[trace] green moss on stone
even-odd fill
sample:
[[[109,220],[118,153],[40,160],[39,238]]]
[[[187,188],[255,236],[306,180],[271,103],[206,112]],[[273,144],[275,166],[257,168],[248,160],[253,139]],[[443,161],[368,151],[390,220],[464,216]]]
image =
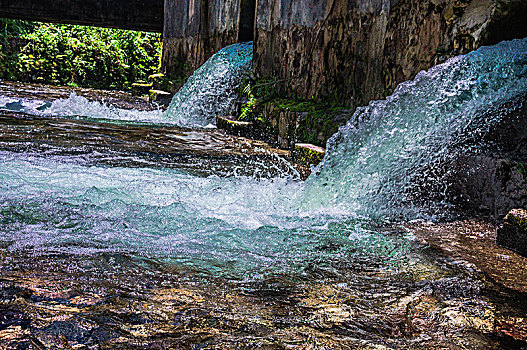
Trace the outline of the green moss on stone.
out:
[[[216,118],[216,126],[220,129],[224,130],[228,133],[240,136],[246,136],[250,131],[252,124],[253,123],[249,122],[234,120],[228,117],[218,116]]]
[[[169,105],[172,98],[173,94],[170,93],[165,91],[157,90],[152,90],[154,89],[150,90],[149,91],[149,98],[150,102],[154,102],[167,106]]]
[[[523,209],[514,209],[509,212],[505,218],[505,222],[515,227],[527,234],[527,210]]]
[[[131,87],[132,95],[137,96],[141,96],[148,95],[150,90],[152,89],[152,84],[150,83],[133,83]]]
[[[323,159],[325,155],[325,149],[311,144],[296,144],[294,150],[294,154],[293,154],[295,161],[299,163],[307,166],[311,166],[311,165],[315,166],[319,164]]]
[[[298,142],[310,143],[319,146],[324,146],[327,140],[346,122],[348,118],[342,117],[345,111],[350,117],[351,113],[350,107],[336,104],[337,99],[327,100],[301,99],[295,98],[294,92],[285,97],[280,88],[281,82],[268,78],[254,80],[248,77],[242,83],[238,91],[239,98],[249,100],[241,106],[240,120],[249,121],[257,121],[264,125],[271,126],[267,130],[272,134],[279,132],[276,125],[282,112],[300,113],[304,115],[291,115],[290,119],[298,117],[298,126],[287,132],[291,143]],[[287,124],[293,125],[297,121],[289,120]],[[284,133],[282,129],[282,138]]]
[[[311,143],[320,146],[324,146],[326,142],[332,135],[338,131],[338,128],[344,124],[347,118],[338,118],[339,115],[348,110],[344,107],[331,105],[323,102],[311,101],[302,101],[283,99],[276,99],[268,103],[273,105],[275,109],[301,113],[305,113],[305,117],[300,120],[298,129],[296,131],[296,140],[300,142]]]

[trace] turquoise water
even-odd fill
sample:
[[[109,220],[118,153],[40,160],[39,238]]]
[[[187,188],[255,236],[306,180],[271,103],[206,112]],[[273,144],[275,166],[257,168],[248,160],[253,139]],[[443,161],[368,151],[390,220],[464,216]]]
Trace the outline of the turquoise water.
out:
[[[102,101],[91,101],[84,97],[73,93],[66,99],[60,99],[50,103],[46,103],[37,99],[31,100],[26,100],[10,97],[0,96],[0,108],[18,111],[41,116],[52,117],[69,117],[73,116],[104,121],[116,121],[175,125],[183,127],[214,127],[216,115],[227,116],[233,113],[237,96],[237,89],[244,76],[248,74],[252,66],[253,48],[252,42],[231,45],[224,48],[214,55],[192,75],[174,97],[167,111],[158,110],[150,111],[141,111],[118,108]]]
[[[37,253],[62,252],[83,254],[105,251],[127,252],[150,257],[165,258],[202,269],[216,270],[239,277],[250,272],[256,276],[267,273],[300,271],[311,263],[323,263],[328,260],[350,259],[353,255],[376,254],[389,260],[403,256],[408,244],[399,237],[388,238],[367,228],[369,224],[342,216],[329,209],[310,211],[299,210],[298,204],[303,196],[304,184],[287,178],[257,180],[249,177],[220,178],[216,176],[198,177],[177,170],[161,169],[89,166],[82,165],[73,158],[41,158],[3,152],[0,156],[0,223],[4,241],[10,242],[9,250],[33,250]]]
[[[345,261],[370,261],[377,269],[392,268],[406,262],[412,237],[399,233],[383,233],[375,229],[378,223],[394,217],[406,221],[422,217],[422,208],[414,205],[406,198],[414,174],[425,165],[447,156],[445,149],[474,122],[483,129],[497,120],[477,120],[478,112],[527,91],[527,40],[517,40],[481,49],[468,55],[454,58],[417,76],[415,80],[403,84],[388,98],[358,109],[351,121],[329,141],[327,156],[316,172],[305,183],[286,176],[269,179],[259,179],[248,176],[221,177],[217,176],[199,177],[180,170],[87,165],[74,156],[40,157],[22,153],[0,152],[0,232],[8,250],[31,250],[38,254],[61,252],[88,254],[101,251],[124,252],[163,259],[211,272],[246,278],[281,272],[301,274],[312,265],[329,266]],[[211,116],[232,107],[230,98],[209,110],[195,111],[196,99],[210,107],[209,98],[214,101],[230,95],[231,83],[224,70],[233,65],[243,72],[248,67],[250,43],[224,49],[203,66],[175,98],[165,117],[179,124],[204,126],[212,122]],[[209,96],[210,91],[197,89],[204,86],[213,87],[221,97]],[[437,181],[434,177],[423,174],[427,181]]]
[[[434,184],[440,193],[448,185],[433,172],[434,164],[444,163],[451,155],[451,146],[474,137],[498,122],[502,116],[496,113],[491,115],[484,113],[489,109],[527,92],[527,39],[506,42],[490,47],[484,47],[467,55],[455,57],[442,64],[420,73],[414,80],[403,83],[386,100],[372,101],[368,106],[358,109],[347,125],[343,126],[328,142],[327,154],[316,175],[307,179],[303,208],[330,207],[353,212],[361,216],[380,218],[412,219],[423,216],[423,208],[413,204],[410,198],[416,194],[413,188],[417,180],[427,185]],[[436,204],[438,212],[445,211],[448,203],[429,203],[430,207]]]
[[[215,125],[215,116],[227,116],[232,115],[237,94],[237,89],[244,75],[248,74],[252,66],[253,48],[253,42],[230,45],[224,48],[214,55],[192,75],[174,97],[165,115],[167,119],[181,126],[190,126],[190,127]]]

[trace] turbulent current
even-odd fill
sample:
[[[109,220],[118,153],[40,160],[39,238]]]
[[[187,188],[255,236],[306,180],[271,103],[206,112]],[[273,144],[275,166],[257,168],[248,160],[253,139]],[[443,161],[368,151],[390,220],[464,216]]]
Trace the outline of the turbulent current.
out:
[[[443,150],[470,125],[477,124],[480,129],[490,126],[495,120],[475,121],[481,110],[508,100],[527,90],[527,40],[518,40],[480,49],[465,56],[459,56],[418,75],[415,80],[403,84],[388,98],[358,109],[351,121],[329,141],[328,153],[323,163],[305,183],[286,176],[272,179],[259,179],[249,176],[201,177],[176,169],[109,166],[84,164],[80,157],[46,157],[5,151],[0,153],[0,228],[3,240],[10,250],[32,250],[36,253],[117,251],[164,259],[221,274],[247,277],[282,271],[294,271],[300,274],[311,265],[331,265],[331,261],[378,261],[382,266],[404,261],[410,243],[407,236],[383,234],[373,230],[374,222],[395,216],[411,220],[419,216],[419,209],[405,199],[405,190],[410,184],[413,172],[443,156]],[[213,122],[212,116],[232,109],[232,92],[239,75],[249,67],[251,44],[242,44],[222,50],[200,69],[174,99],[168,111],[161,117],[158,112],[140,112],[144,120],[203,126]],[[87,103],[87,109],[68,113],[89,116],[94,110],[108,119],[120,116],[103,106]],[[59,114],[61,101],[53,103],[45,112]]]
[[[329,140],[327,154],[316,175],[308,179],[304,207],[332,207],[371,217],[394,217],[410,219],[420,215],[421,208],[414,206],[410,199],[416,180],[430,185],[441,180],[425,170],[427,166],[444,163],[450,155],[451,146],[477,136],[500,121],[500,114],[489,115],[485,112],[493,107],[514,99],[527,92],[527,39],[506,42],[490,47],[485,47],[464,56],[458,56],[419,74],[414,80],[403,83],[386,100],[372,101],[368,106],[359,108],[349,122]],[[435,183],[439,192],[447,184]]]
[[[74,93],[67,99],[60,99],[50,103],[44,103],[38,100],[28,101],[0,96],[0,105],[7,109],[45,116],[83,117],[91,119],[175,125],[183,127],[214,127],[216,115],[232,115],[236,98],[236,91],[245,74],[249,72],[252,65],[253,49],[252,42],[231,45],[224,48],[214,55],[190,77],[184,85],[173,98],[167,111],[163,112],[159,110],[146,112],[119,108],[97,101],[91,101]]]
[[[231,113],[235,88],[250,65],[252,45],[240,44],[221,50],[190,78],[165,113],[116,92],[104,92],[105,103],[97,101],[84,89],[66,99],[71,90],[51,87],[53,98],[42,100],[44,86],[0,82],[0,169],[0,349],[166,349],[428,349],[432,348],[483,349],[522,348],[525,330],[527,278],[524,259],[495,245],[492,228],[476,221],[437,225],[414,221],[445,210],[441,192],[446,185],[432,168],[447,161],[455,147],[479,147],[473,140],[500,121],[500,113],[485,113],[496,106],[507,106],[527,92],[527,39],[507,42],[452,59],[399,86],[392,96],[359,109],[329,142],[324,162],[303,182],[295,165],[280,157],[285,151],[273,150],[262,142],[226,135],[210,126],[216,115]],[[413,200],[423,194],[421,187],[438,189],[433,204]],[[120,109],[132,105],[144,110]]]

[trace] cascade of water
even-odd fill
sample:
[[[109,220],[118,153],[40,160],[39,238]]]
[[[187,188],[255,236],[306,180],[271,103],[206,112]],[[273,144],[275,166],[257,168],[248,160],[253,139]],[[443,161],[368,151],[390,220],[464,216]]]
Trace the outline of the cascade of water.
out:
[[[224,48],[214,55],[191,76],[183,87],[175,95],[165,115],[167,119],[183,126],[206,126],[210,124],[215,124],[215,116],[220,115],[228,115],[232,113],[236,96],[236,90],[240,83],[244,73],[248,72],[252,64],[253,44],[250,42],[231,45]]]
[[[372,218],[409,212],[410,208],[403,203],[406,189],[417,169],[445,155],[445,146],[456,139],[472,122],[483,128],[497,120],[476,121],[477,112],[527,91],[527,39],[507,42],[456,58],[419,75],[415,80],[402,84],[386,101],[376,101],[356,112],[352,120],[330,140],[326,158],[318,170],[304,183],[283,178],[264,180],[241,176],[226,178],[214,176],[200,177],[177,170],[111,166],[95,166],[83,163],[81,156],[47,157],[22,153],[0,152],[0,231],[11,250],[33,249],[44,252],[65,250],[86,253],[97,251],[122,251],[173,259],[208,270],[243,276],[250,270],[258,274],[280,270],[298,271],[339,261],[354,261],[362,256],[369,260],[403,260],[408,248],[406,240],[368,230],[369,221],[357,220],[357,215]],[[172,117],[182,121],[188,113]],[[202,125],[211,121],[203,114]]]
[[[470,137],[476,124],[479,129],[486,128],[499,121],[500,115],[487,116],[485,120],[480,120],[483,111],[527,92],[527,39],[506,42],[490,47],[484,47],[467,55],[455,57],[442,64],[422,72],[412,81],[402,83],[387,100],[373,101],[367,106],[357,110],[351,120],[329,140],[327,154],[316,175],[311,176],[306,185],[306,197],[303,204],[306,208],[319,207],[335,207],[370,217],[403,216],[410,217],[418,214],[406,198],[407,190],[416,174],[427,165],[440,163],[441,159],[449,156],[447,146],[458,141],[459,137]],[[432,176],[423,181],[436,181]]]
[[[253,48],[252,42],[231,45],[224,48],[214,55],[189,78],[185,84],[175,95],[167,111],[163,113],[159,110],[149,111],[127,110],[96,101],[90,101],[86,98],[73,93],[66,99],[59,99],[50,104],[35,100],[31,101],[0,96],[0,108],[19,111],[30,114],[46,116],[61,116],[66,117],[77,116],[86,117],[92,119],[163,124],[172,124],[185,127],[205,127],[215,124],[215,116],[220,115],[230,115],[233,111],[236,98],[236,91],[245,73],[249,72],[252,64]]]

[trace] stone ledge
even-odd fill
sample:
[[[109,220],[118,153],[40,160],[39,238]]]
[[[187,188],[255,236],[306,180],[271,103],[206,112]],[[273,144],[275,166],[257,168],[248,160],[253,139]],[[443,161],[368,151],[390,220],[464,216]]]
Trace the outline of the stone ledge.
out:
[[[237,136],[248,137],[252,130],[251,131],[253,123],[249,122],[235,120],[234,117],[222,116],[216,116],[216,125],[218,128],[223,130],[230,134],[236,135]]]
[[[133,83],[131,87],[131,90],[132,96],[141,96],[148,95],[150,90],[151,88],[152,90],[152,84],[150,83]]]
[[[321,147],[310,144],[301,143],[297,143],[294,148],[293,157],[295,161],[303,165],[308,166],[317,166],[323,159],[325,155],[325,149]]]
[[[173,95],[173,94],[170,93],[165,91],[157,90],[149,90],[149,94],[148,92],[150,102],[155,102],[162,105],[167,106],[169,105],[172,99]]]

